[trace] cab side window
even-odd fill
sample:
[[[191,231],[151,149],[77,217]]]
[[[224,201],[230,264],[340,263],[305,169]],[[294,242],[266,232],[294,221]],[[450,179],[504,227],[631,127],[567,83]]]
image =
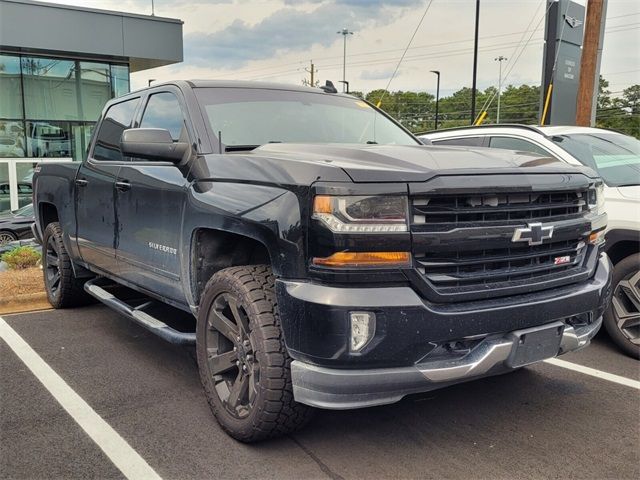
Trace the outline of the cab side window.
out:
[[[123,157],[120,148],[120,141],[123,131],[131,127],[133,119],[139,100],[139,97],[112,105],[107,111],[100,124],[93,152],[92,159],[100,161],[122,161]]]
[[[184,119],[182,113],[179,101],[173,93],[167,92],[161,92],[150,96],[141,121],[140,128],[156,128],[165,129],[169,131],[174,142],[180,140],[183,135],[186,135]]]
[[[459,137],[461,138],[445,139],[441,140],[437,139],[433,139],[432,142],[433,145],[458,146],[469,146],[482,147],[484,138],[480,137]]]
[[[489,147],[493,148],[513,150],[536,153],[546,157],[550,156],[550,154],[540,147],[529,141],[517,138],[509,137],[496,137],[490,137]]]

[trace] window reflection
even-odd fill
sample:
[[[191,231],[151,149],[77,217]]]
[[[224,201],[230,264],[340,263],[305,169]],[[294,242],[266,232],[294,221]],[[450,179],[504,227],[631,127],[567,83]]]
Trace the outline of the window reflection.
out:
[[[118,97],[124,95],[130,91],[129,75],[129,70],[128,66],[118,65],[111,65],[111,75],[112,93],[113,97]]]
[[[25,140],[23,122],[21,121],[10,121],[0,120],[0,157],[7,158],[19,158],[25,156]]]
[[[32,157],[46,158],[55,157],[71,157],[71,140],[70,127],[68,122],[36,122],[26,121],[27,131],[27,156]]]
[[[27,119],[44,119],[74,120],[79,119],[75,62],[71,61],[33,57],[22,57],[22,70],[24,90],[25,113]]]
[[[80,62],[80,102],[83,120],[96,121],[100,115],[105,104],[111,97],[111,76],[109,64],[88,62]]]
[[[0,118],[18,119],[23,117],[22,104],[22,96],[20,76],[20,59],[16,56],[0,55],[0,93]]]

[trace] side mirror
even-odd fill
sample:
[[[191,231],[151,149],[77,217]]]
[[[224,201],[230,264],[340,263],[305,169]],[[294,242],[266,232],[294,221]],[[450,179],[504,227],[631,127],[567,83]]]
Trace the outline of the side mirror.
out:
[[[432,145],[432,141],[427,138],[419,137],[418,138],[423,145]]]
[[[182,161],[189,148],[189,144],[184,142],[174,142],[169,131],[165,129],[147,128],[134,128],[123,131],[120,142],[120,146],[123,156],[137,157],[149,160],[162,161],[169,161],[175,163]]]

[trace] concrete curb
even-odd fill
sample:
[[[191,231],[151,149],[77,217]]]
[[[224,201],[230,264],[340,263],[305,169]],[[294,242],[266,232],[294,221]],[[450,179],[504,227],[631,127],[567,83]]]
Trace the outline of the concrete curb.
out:
[[[24,312],[40,310],[52,308],[47,299],[47,296],[45,292],[19,295],[13,297],[0,299],[0,314],[20,313]]]

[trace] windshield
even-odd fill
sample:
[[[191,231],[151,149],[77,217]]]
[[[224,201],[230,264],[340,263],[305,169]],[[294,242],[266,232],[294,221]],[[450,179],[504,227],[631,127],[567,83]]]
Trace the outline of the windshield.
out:
[[[604,132],[600,133],[558,135],[551,137],[554,142],[582,163],[596,170],[608,186],[615,186],[640,185],[640,141],[632,137],[620,134]]]
[[[34,212],[33,208],[33,204],[29,204],[25,206],[14,211],[14,215],[19,216],[23,216],[27,217],[29,216],[33,216]]]
[[[206,114],[214,137],[221,131],[221,143],[229,150],[240,149],[235,147],[253,147],[269,143],[289,142],[298,143],[339,143],[419,145],[418,141],[389,119],[365,102],[356,98],[321,93],[263,89],[229,88],[197,88],[196,94]]]

